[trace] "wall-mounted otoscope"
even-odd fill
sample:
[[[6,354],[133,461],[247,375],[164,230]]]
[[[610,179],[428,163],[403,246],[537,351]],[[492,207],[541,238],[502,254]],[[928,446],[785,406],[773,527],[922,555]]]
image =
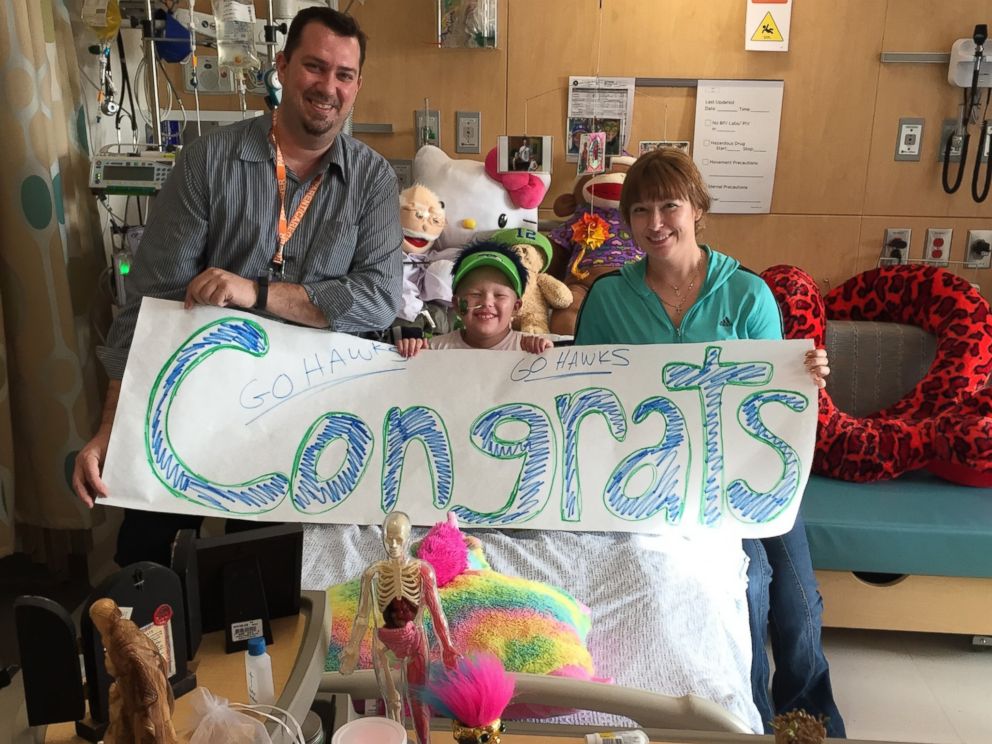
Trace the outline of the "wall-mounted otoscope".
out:
[[[951,55],[951,64],[948,76],[950,83],[963,86],[963,99],[960,124],[945,143],[942,182],[943,190],[949,194],[955,193],[962,183],[970,142],[969,126],[978,121],[983,87],[987,87],[985,109],[979,134],[979,142],[972,180],[972,196],[976,202],[983,202],[987,196],[992,182],[992,171],[986,161],[982,179],[983,161],[989,157],[989,139],[992,128],[987,117],[989,100],[992,95],[992,80],[987,72],[983,77],[982,68],[985,57],[985,44],[988,38],[988,24],[977,24],[971,40],[962,39],[955,42]],[[968,47],[972,47],[970,85],[961,79],[962,54]],[[950,162],[954,150],[961,151],[957,173],[952,184],[950,177]]]

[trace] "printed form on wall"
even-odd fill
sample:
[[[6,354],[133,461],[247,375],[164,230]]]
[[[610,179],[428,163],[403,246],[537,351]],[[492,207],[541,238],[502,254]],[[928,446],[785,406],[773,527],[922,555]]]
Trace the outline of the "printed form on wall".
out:
[[[628,141],[633,110],[635,79],[623,77],[583,77],[573,76],[569,78],[566,130],[566,162],[578,162],[581,134],[601,131],[606,134],[606,157],[622,155]]]
[[[693,157],[709,189],[712,202],[710,212],[753,214],[770,213],[774,182],[784,86],[782,81],[732,80],[700,80],[698,84]]]

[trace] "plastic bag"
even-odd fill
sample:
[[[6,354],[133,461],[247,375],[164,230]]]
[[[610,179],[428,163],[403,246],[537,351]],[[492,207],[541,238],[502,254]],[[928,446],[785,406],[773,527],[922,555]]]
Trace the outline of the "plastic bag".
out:
[[[189,694],[194,714],[195,727],[189,744],[271,744],[271,739],[262,723],[255,719],[229,706],[227,699],[213,696],[207,689],[200,687]]]
[[[273,721],[289,734],[289,738],[282,740],[300,744],[306,744],[300,725],[289,712],[271,705],[247,705],[239,703],[231,703],[210,693],[208,689],[200,687],[193,691],[190,698],[193,710],[192,722],[195,728],[188,744],[272,744],[272,740],[263,724],[256,718],[239,711],[251,711],[254,715]]]

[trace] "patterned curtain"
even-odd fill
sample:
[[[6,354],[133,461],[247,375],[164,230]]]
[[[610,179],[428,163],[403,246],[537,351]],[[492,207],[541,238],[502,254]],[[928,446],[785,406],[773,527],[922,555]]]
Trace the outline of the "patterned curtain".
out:
[[[88,158],[85,113],[68,6],[78,15],[78,3],[71,0],[4,0],[0,5],[0,88],[3,92],[0,127],[4,163],[0,171],[0,444],[0,556],[12,551],[14,522],[23,549],[57,569],[65,568],[66,553],[85,550],[85,529],[91,526],[91,516],[73,495],[69,481],[75,453],[95,429],[99,417],[103,384],[95,357],[94,319],[108,312],[99,285],[106,263],[95,202],[88,190]]]

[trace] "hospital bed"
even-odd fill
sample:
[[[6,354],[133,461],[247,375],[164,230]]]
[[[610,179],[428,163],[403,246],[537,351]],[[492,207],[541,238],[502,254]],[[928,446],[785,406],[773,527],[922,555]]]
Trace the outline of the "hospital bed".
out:
[[[473,530],[494,570],[564,588],[592,609],[592,627],[587,642],[598,676],[613,678],[613,685],[545,677],[521,676],[521,695],[542,705],[564,704],[571,708],[590,708],[553,721],[590,726],[623,726],[633,720],[647,727],[743,732],[760,730],[760,720],[752,700],[750,685],[751,652],[746,599],[746,559],[738,541],[722,537],[689,539],[679,534],[659,536],[611,533],[522,530]],[[368,564],[383,557],[380,528],[349,525],[305,525],[303,587],[318,589],[357,578]],[[322,676],[321,691],[350,694],[355,700],[374,696],[375,686],[370,673],[357,673],[349,679],[333,672]]]

